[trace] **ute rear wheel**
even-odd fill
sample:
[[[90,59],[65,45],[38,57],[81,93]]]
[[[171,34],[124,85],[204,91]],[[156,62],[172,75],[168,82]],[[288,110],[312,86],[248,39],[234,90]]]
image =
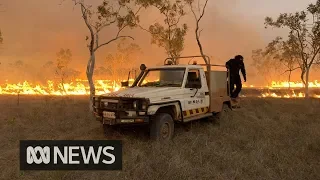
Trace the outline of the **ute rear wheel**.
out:
[[[228,104],[224,103],[222,107],[222,108],[221,112],[215,113],[213,115],[212,119],[215,123],[220,124],[220,120],[224,117],[226,116],[226,115],[230,110],[230,108]]]
[[[158,114],[152,119],[150,129],[150,137],[155,140],[162,141],[166,141],[172,139],[174,132],[174,122],[171,116],[172,115],[170,115],[166,113],[161,113],[159,114]]]

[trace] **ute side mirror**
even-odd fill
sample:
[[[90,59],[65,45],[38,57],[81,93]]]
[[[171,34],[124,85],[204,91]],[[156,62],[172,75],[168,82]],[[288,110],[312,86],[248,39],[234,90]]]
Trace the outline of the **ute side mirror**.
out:
[[[127,81],[123,81],[125,82],[121,82],[121,87],[128,87],[129,86],[129,82]]]

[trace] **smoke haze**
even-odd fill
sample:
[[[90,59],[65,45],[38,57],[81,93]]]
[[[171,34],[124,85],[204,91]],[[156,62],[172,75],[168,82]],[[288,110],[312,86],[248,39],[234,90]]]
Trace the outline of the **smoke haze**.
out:
[[[39,78],[39,74],[44,73],[40,68],[48,61],[54,61],[56,58],[56,53],[62,48],[67,48],[71,49],[73,54],[72,67],[84,73],[89,54],[86,44],[85,38],[88,33],[87,29],[82,19],[79,7],[74,7],[72,0],[67,0],[60,5],[61,0],[30,0],[26,1],[20,0],[5,0],[1,2],[4,12],[0,13],[0,29],[2,30],[4,38],[4,44],[0,53],[0,61],[1,81],[5,80],[4,77],[14,79],[18,76],[28,80],[33,80]],[[280,2],[275,0],[264,1],[248,0],[231,0],[227,1],[219,0],[209,0],[208,6],[204,17],[201,22],[201,27],[203,31],[201,35],[201,40],[206,54],[213,57],[213,63],[221,64],[238,54],[244,55],[248,69],[248,80],[253,80],[254,72],[250,66],[251,54],[251,50],[259,48],[263,48],[265,44],[276,36],[281,35],[281,31],[264,30],[264,16],[276,16],[282,12],[290,12],[304,9],[310,3],[316,2],[309,0],[302,1],[284,0]],[[145,63],[149,66],[159,64],[164,60],[166,56],[163,49],[150,44],[151,38],[149,34],[140,29],[126,30],[124,34],[132,35],[135,39],[135,42],[141,47],[143,52],[140,63]],[[195,40],[194,29],[194,20],[191,14],[182,19],[190,26],[185,43],[185,49],[182,55],[190,55],[199,54],[199,50]],[[141,11],[141,26],[148,27],[152,22],[161,21],[161,15],[156,11],[151,9]],[[21,61],[27,66],[19,71],[29,71],[19,75],[3,75],[5,70],[10,69],[8,64],[16,62]],[[106,55],[111,52],[115,51],[116,43],[113,43],[100,49],[97,53],[97,66],[103,65]],[[112,29],[107,29],[102,32],[101,41],[111,39],[116,32]],[[99,4],[100,0],[91,0],[90,3]]]

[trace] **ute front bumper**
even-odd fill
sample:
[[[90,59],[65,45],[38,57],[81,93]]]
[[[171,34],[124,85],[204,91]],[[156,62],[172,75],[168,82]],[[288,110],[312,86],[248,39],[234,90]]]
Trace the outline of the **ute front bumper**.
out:
[[[132,117],[134,118],[129,117],[116,119],[113,119],[102,117],[102,124],[111,125],[121,125],[138,124],[142,124],[149,123],[149,118],[148,116],[144,116],[142,117]]]
[[[137,98],[136,99],[123,97],[110,97],[106,98],[100,97],[94,97],[93,100],[94,104],[93,106],[94,114],[98,120],[99,119],[102,123],[102,124],[111,125],[117,125],[144,124],[149,123],[150,118],[147,114],[147,107],[144,111],[139,108],[133,108],[124,104],[124,102],[132,101],[137,100],[142,100]],[[104,105],[105,101],[113,101],[117,102],[113,104],[111,103],[107,106]]]

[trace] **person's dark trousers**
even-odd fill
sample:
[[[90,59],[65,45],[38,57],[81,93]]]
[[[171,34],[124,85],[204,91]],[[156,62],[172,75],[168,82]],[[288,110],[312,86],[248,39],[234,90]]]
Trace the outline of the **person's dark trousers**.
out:
[[[236,76],[230,76],[230,86],[231,98],[237,98],[242,89],[242,84],[241,79],[239,75],[234,75]],[[234,89],[234,87],[236,84],[236,89]]]

